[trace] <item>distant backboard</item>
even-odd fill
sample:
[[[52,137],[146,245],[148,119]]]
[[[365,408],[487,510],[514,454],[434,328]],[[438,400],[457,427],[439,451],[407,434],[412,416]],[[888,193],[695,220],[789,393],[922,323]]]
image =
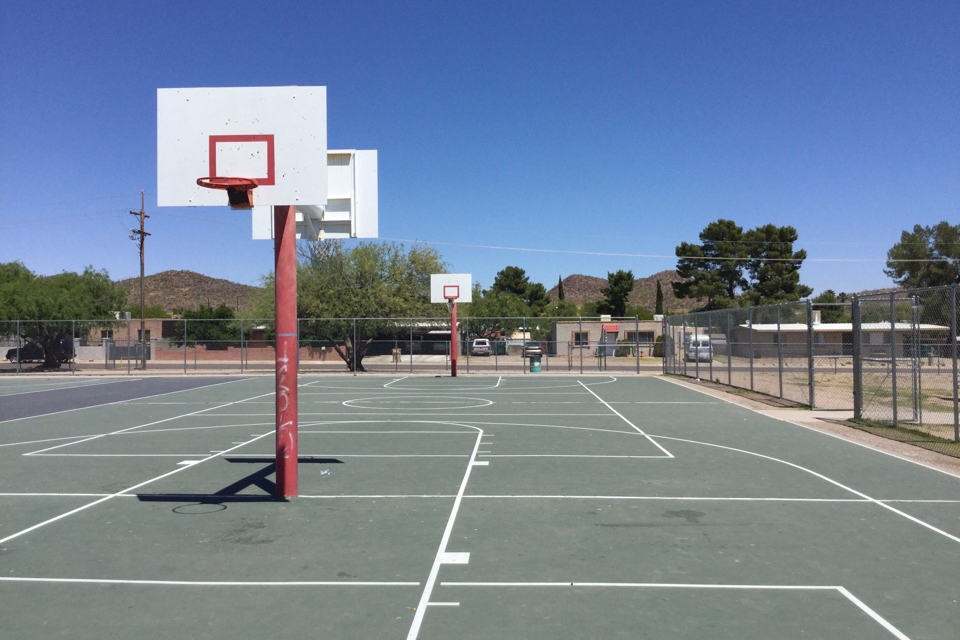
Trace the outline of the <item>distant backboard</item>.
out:
[[[326,87],[290,87],[163,88],[157,90],[157,134],[158,206],[226,206],[225,192],[197,186],[197,179],[211,176],[253,178],[259,184],[252,192],[254,205],[326,205],[327,199]]]
[[[444,303],[454,301],[458,303],[472,303],[472,274],[431,274],[431,303]]]
[[[297,238],[316,241],[321,238],[378,238],[378,158],[376,150],[329,150],[327,156],[327,184],[328,192],[326,205],[296,206]],[[257,206],[253,208],[252,225],[252,239],[272,239],[274,218],[270,208]]]

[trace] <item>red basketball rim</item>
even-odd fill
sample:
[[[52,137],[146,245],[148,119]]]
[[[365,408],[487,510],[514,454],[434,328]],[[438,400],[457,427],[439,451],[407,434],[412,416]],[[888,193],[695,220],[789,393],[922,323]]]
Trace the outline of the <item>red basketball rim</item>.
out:
[[[256,179],[237,177],[208,176],[197,179],[197,184],[202,187],[214,189],[229,190],[239,190],[244,191],[256,188],[258,184]]]

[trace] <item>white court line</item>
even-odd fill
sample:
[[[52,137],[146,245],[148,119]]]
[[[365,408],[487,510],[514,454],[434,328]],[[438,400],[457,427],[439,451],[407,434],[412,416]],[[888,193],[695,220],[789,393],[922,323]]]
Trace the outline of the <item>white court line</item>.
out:
[[[189,586],[212,587],[303,587],[326,586],[346,587],[367,586],[400,586],[404,587],[419,586],[421,582],[359,581],[355,582],[343,581],[253,581],[246,582],[238,581],[206,581],[160,580],[113,579],[42,578],[25,577],[0,577],[0,582],[45,583],[84,584],[132,585],[155,586]]]
[[[118,497],[157,481],[179,473],[187,469],[191,469],[193,465],[178,468],[115,493],[107,495],[95,501],[82,506],[44,521],[1,539],[0,545],[28,533],[83,511],[113,498]],[[268,432],[243,444],[224,451],[207,456],[198,462],[201,462],[216,458],[233,450],[247,445],[263,437],[274,435],[274,432]]]
[[[85,510],[109,500],[150,484],[156,481],[173,475],[188,469],[192,469],[194,465],[180,466],[180,467],[169,472],[129,487],[121,491],[111,494],[87,504],[39,523],[1,539],[1,544]],[[243,444],[232,447],[223,451],[214,453],[202,458],[200,462],[216,458],[231,451],[238,449],[267,436],[274,435],[273,430],[257,436],[253,436],[252,439]],[[240,400],[228,403],[222,406],[228,406],[245,402]],[[262,397],[269,394],[259,394],[250,399]],[[134,426],[130,429],[122,430],[118,433],[138,428]],[[43,451],[49,451],[59,447],[53,447]],[[164,422],[174,418],[157,422]],[[94,439],[90,439],[80,441],[82,442]]]
[[[722,590],[808,591],[832,591],[838,593],[857,607],[899,640],[911,640],[908,636],[899,630],[842,586],[792,585],[713,584],[645,583],[631,583],[569,582],[445,582],[440,585],[447,587],[470,587],[493,588],[519,587],[530,588],[604,588],[657,589]]]
[[[1,421],[0,424],[4,424],[18,421],[42,418],[91,409],[124,404],[130,404],[140,400],[191,391],[194,391],[249,380],[253,378],[241,378],[233,380],[229,380],[222,382],[185,389],[166,392],[135,398],[69,409],[43,414],[28,416]],[[143,378],[137,378],[133,381],[143,380]]]
[[[203,409],[127,428],[107,433],[97,435],[33,452],[22,454],[25,456],[36,456],[57,449],[87,442],[106,437],[124,434],[151,426],[165,423],[193,416],[220,408],[244,403],[246,400],[239,400],[216,405]],[[259,398],[271,395],[276,392],[271,392],[263,394],[259,394],[251,398]],[[109,403],[112,404],[122,404],[120,403]]]
[[[652,459],[656,460],[671,459],[675,456],[655,455],[615,455],[561,454],[491,454],[484,456],[488,458],[568,458],[589,459],[593,458],[604,459]]]
[[[635,425],[611,406],[591,389],[586,385],[579,381],[578,381],[585,390],[586,390],[598,400],[612,412],[622,419],[625,423],[645,437],[655,446],[662,451],[667,457],[671,458],[675,457],[670,452],[663,447],[641,429]]]
[[[127,380],[109,380],[105,381],[98,381],[86,383],[71,384],[64,386],[57,386],[52,384],[44,388],[36,389],[28,389],[25,391],[16,391],[12,393],[5,394],[0,397],[17,396],[54,391],[59,391],[69,389],[85,388],[105,385],[110,384],[116,384],[120,382],[126,382]],[[133,378],[130,380],[138,381],[144,378]]]
[[[449,517],[442,536],[440,544],[419,602],[415,612],[414,618],[407,636],[407,640],[414,640],[418,637],[420,628],[438,578],[439,571],[448,555],[447,548],[458,513],[464,497],[469,480],[484,433],[482,429],[468,425],[461,425],[476,430],[477,434],[473,450],[470,455],[470,462],[466,467]]]
[[[33,445],[54,442],[59,442],[67,440],[78,440],[91,437],[87,435],[83,435],[81,436],[75,436],[52,438],[39,440],[15,442],[0,444],[0,448],[7,447]]]
[[[827,482],[839,488],[862,498],[894,513],[950,540],[960,543],[960,537],[955,536],[911,515],[897,509],[884,502],[845,485],[822,474],[792,462],[763,454],[733,447],[711,443],[666,436],[657,436],[658,438],[722,449],[757,457],[779,463],[802,471]]]
[[[714,502],[832,503],[862,504],[875,501],[863,498],[795,498],[773,497],[728,497],[706,496],[643,496],[595,495],[485,494],[464,495],[464,500],[560,500],[605,501]],[[452,499],[455,494],[352,494],[318,495],[300,494],[299,499],[331,500],[350,499],[406,499],[410,498],[431,499]],[[0,492],[0,497],[31,498],[53,497],[57,498],[104,497],[114,494],[96,493],[36,492]],[[928,500],[880,499],[876,501],[889,504],[896,503],[917,503],[960,504],[960,500]],[[177,464],[197,464],[203,459],[183,461]],[[124,498],[137,498],[135,494],[123,494],[115,497]],[[474,466],[487,466],[485,461],[475,461]],[[204,498],[223,498],[212,494]],[[260,457],[251,455],[238,457]]]
[[[950,471],[932,466],[920,461],[902,456],[895,453],[874,447],[869,444],[852,440],[842,436],[781,417],[769,415],[764,411],[747,406],[722,396],[716,396],[703,389],[698,388],[667,378],[659,378],[665,382],[705,395],[763,416],[769,419],[788,424],[851,444],[903,461],[911,463],[949,476],[953,478],[960,478],[960,475]]]

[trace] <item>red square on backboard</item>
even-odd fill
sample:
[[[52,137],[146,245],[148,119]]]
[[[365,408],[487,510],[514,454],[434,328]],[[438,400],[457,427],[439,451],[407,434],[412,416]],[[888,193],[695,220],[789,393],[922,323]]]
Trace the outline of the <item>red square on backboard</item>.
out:
[[[258,185],[265,186],[275,185],[274,134],[255,134],[251,135],[209,135],[209,168],[211,176],[226,177],[239,177],[252,178],[257,180]],[[263,175],[236,175],[222,176],[218,171],[218,145],[223,143],[239,145],[246,143],[265,144],[265,160],[263,170]]]
[[[445,299],[451,300],[455,300],[459,298],[459,285],[443,285],[443,294]]]

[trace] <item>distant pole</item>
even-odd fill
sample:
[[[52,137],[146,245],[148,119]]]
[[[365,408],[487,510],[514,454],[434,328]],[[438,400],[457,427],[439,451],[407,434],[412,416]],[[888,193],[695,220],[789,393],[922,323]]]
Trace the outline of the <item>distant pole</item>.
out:
[[[141,191],[141,206],[139,211],[130,211],[130,215],[135,215],[139,217],[139,229],[131,229],[131,236],[138,244],[139,249],[140,267],[139,289],[140,301],[140,334],[139,338],[140,346],[140,369],[146,369],[145,330],[144,267],[145,236],[152,235],[145,231],[145,219],[150,217],[145,213],[144,206],[144,191]]]
[[[294,206],[274,206],[275,293],[276,349],[276,473],[276,498],[283,499],[298,496],[298,354],[299,348],[297,330],[296,216]]]
[[[451,303],[451,373],[451,377],[457,377],[458,348],[459,350],[458,341],[457,310],[457,303],[455,299]]]

